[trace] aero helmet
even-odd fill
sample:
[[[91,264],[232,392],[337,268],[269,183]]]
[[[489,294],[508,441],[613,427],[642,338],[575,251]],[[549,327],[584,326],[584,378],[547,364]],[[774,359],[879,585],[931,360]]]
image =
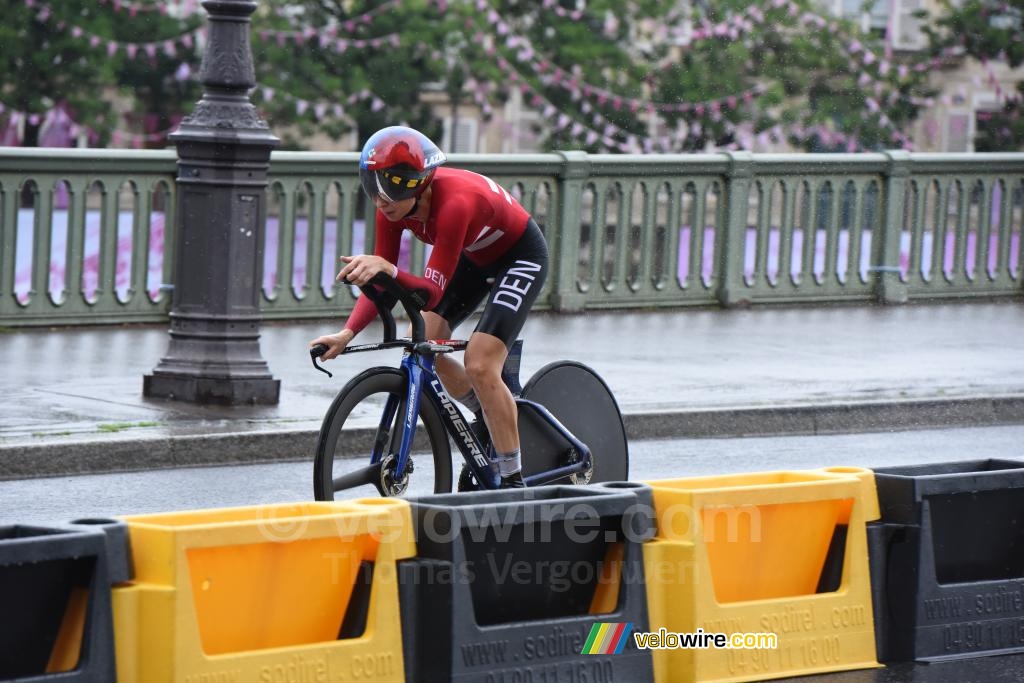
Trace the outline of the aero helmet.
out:
[[[393,202],[419,197],[429,185],[437,167],[446,162],[446,156],[429,138],[414,129],[402,126],[392,126],[380,130],[373,134],[363,147],[359,163],[360,180],[364,190],[371,199],[382,197],[387,201]]]

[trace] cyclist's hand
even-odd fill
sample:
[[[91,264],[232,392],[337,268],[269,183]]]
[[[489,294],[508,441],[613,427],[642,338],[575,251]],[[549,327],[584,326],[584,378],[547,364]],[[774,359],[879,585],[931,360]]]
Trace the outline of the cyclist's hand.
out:
[[[373,276],[381,272],[393,277],[396,273],[395,266],[382,257],[373,255],[359,255],[357,256],[343,256],[339,259],[345,263],[337,277],[337,281],[347,280],[353,284],[361,287],[367,284]]]
[[[351,341],[355,335],[347,328],[336,334],[321,336],[309,342],[309,349],[321,343],[325,345],[329,348],[321,357],[322,360],[329,360],[340,355]]]

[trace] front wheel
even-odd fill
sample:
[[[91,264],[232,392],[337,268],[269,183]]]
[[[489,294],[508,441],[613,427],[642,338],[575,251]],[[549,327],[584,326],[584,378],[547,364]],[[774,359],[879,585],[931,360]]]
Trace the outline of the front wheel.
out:
[[[314,466],[314,493],[316,500],[333,500],[340,491],[349,488],[360,471],[368,475],[355,483],[372,484],[382,495],[409,495],[450,492],[452,484],[451,453],[447,433],[435,406],[425,397],[421,400],[415,437],[406,467],[401,477],[396,475],[395,466],[404,425],[407,379],[401,370],[393,368],[372,368],[351,379],[333,401],[326,414],[318,436]],[[371,462],[376,448],[377,462]]]

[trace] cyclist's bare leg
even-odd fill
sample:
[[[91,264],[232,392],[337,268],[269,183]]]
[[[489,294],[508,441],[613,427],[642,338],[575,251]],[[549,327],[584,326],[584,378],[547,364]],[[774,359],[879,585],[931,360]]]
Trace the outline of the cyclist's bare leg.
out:
[[[490,334],[475,331],[470,339],[465,354],[466,372],[482,408],[495,450],[498,454],[519,451],[519,441],[517,421],[517,408],[512,394],[500,377],[507,354],[507,348],[502,340]]]
[[[448,354],[438,354],[436,358],[436,370],[448,395],[454,398],[464,396],[469,393],[472,388],[472,384],[464,366]],[[422,312],[425,325],[426,339],[446,339],[451,338],[452,331],[447,321],[442,317],[432,312]]]
[[[507,356],[507,349],[503,341],[489,334],[474,332],[470,339],[465,353],[466,367],[448,355],[438,355],[435,367],[447,393],[454,398],[466,396],[473,389],[482,409],[493,446],[498,453],[509,453],[519,449],[518,424],[518,412],[513,396],[500,376]],[[451,328],[442,317],[430,312],[423,312],[427,339],[442,339],[451,337]]]

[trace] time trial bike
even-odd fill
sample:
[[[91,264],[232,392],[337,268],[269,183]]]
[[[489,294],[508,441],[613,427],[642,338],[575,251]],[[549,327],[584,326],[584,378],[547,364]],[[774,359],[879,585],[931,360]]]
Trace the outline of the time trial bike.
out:
[[[483,421],[470,422],[444,388],[435,371],[436,355],[466,350],[467,340],[427,340],[421,310],[427,301],[424,292],[407,290],[392,278],[381,273],[360,289],[374,304],[384,326],[383,342],[346,347],[344,354],[399,348],[404,352],[399,367],[372,367],[355,376],[342,388],[327,411],[318,436],[314,465],[314,492],[317,500],[333,500],[340,491],[371,484],[384,496],[399,496],[409,492],[450,492],[452,487],[451,441],[464,458],[457,490],[496,489],[501,484]],[[591,368],[574,361],[555,361],[543,367],[522,387],[518,381],[522,342],[515,342],[501,374],[517,402],[524,482],[529,487],[566,480],[575,484],[628,480],[628,448],[621,412],[605,382]],[[398,339],[392,310],[400,302],[411,323],[411,337]],[[315,368],[331,374],[316,363],[328,347],[321,344],[309,349]],[[369,463],[353,469],[351,456],[369,456]]]

